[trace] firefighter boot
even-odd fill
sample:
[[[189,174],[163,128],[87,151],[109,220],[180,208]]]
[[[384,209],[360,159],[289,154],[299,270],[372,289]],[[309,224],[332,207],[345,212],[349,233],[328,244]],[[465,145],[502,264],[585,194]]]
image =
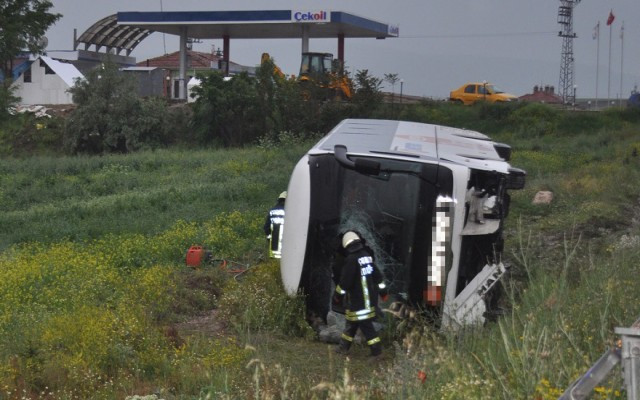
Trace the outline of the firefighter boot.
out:
[[[375,358],[379,358],[381,356],[382,350],[381,345],[379,342],[371,345],[370,346],[370,356]]]
[[[342,338],[341,337],[340,343],[335,347],[335,351],[337,354],[348,355],[351,343],[351,342]]]

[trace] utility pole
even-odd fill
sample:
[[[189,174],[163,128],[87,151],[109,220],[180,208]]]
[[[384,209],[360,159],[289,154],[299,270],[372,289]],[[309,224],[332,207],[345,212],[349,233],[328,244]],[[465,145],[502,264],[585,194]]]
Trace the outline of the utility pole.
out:
[[[595,108],[597,111],[598,107],[598,101],[599,69],[599,58],[600,36],[600,22],[599,20],[594,30],[594,38],[597,39],[596,63],[596,74],[595,97]]]
[[[163,32],[163,39],[164,55],[167,55],[166,46],[166,42],[165,35]],[[164,1],[160,0],[160,11],[163,12],[163,2]]]
[[[608,70],[608,81],[607,100],[608,106],[610,101],[611,95],[610,96],[611,82],[611,59],[612,29],[612,25],[615,19],[615,17],[611,9],[609,16],[607,20],[607,27],[608,25],[610,29],[609,36],[609,55],[608,59],[609,63]]]
[[[620,79],[620,89],[619,106],[622,107],[623,85],[623,70],[624,60],[623,56],[624,52],[624,21],[622,21],[621,29],[620,32],[621,46],[621,50]]]
[[[578,36],[573,30],[573,8],[582,0],[560,0],[560,5],[558,13],[558,22],[561,26],[558,36],[563,38],[560,72],[559,87],[559,94],[565,104],[575,104],[575,92],[573,91],[574,81],[574,68],[573,39]]]

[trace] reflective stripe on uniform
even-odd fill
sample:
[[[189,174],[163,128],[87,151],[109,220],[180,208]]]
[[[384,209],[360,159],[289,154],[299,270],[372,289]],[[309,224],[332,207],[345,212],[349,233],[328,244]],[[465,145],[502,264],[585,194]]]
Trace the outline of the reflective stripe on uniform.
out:
[[[370,345],[370,346],[375,344],[381,342],[381,339],[378,337],[372,339],[366,342],[368,343],[366,344]]]
[[[344,333],[342,333],[341,338],[345,340],[351,342],[353,341],[353,337],[351,337],[347,335]]]
[[[373,318],[375,317],[375,312],[370,313],[372,314],[361,316],[345,316],[346,320],[354,322],[361,321]]]
[[[281,258],[282,248],[282,242],[284,227],[284,217],[285,213],[283,209],[270,210],[270,219],[271,223],[270,228],[272,234],[269,237],[269,256],[272,258]]]
[[[364,305],[365,309],[370,309],[370,300],[367,282],[366,276],[362,276],[361,279],[362,288],[363,292]]]
[[[335,291],[339,294],[343,295],[346,294],[346,291],[341,288],[340,285],[337,285]]]
[[[360,310],[356,312],[351,311],[347,311],[345,317],[347,320],[352,321],[357,321],[369,319],[375,317],[375,310],[373,309],[363,309],[365,310]]]

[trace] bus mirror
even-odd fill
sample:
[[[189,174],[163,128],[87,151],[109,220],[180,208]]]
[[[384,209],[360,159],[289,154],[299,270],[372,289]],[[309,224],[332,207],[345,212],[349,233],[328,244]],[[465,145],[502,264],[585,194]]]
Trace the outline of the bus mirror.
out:
[[[334,155],[337,161],[342,165],[348,168],[356,170],[358,172],[367,174],[378,175],[380,171],[380,163],[372,160],[361,158],[356,159],[355,162],[347,157],[347,147],[343,145],[334,145]]]

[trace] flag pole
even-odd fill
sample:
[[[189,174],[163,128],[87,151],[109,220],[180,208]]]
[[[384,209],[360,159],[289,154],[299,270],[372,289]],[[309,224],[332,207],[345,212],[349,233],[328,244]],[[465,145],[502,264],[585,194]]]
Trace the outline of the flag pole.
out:
[[[620,97],[619,104],[621,108],[622,106],[622,99],[623,93],[622,95],[623,85],[623,63],[624,35],[624,21],[622,21],[621,30],[620,29],[621,49],[621,62],[620,71],[621,69],[620,78]]]
[[[596,29],[597,48],[596,57],[596,78],[595,99],[595,108],[597,111],[598,107],[598,95],[599,73],[599,50],[600,38],[599,34],[600,26],[600,21],[597,22]]]
[[[607,107],[609,104],[609,102],[611,98],[611,31],[613,28],[613,24],[608,24],[609,26],[609,68],[607,86]]]

